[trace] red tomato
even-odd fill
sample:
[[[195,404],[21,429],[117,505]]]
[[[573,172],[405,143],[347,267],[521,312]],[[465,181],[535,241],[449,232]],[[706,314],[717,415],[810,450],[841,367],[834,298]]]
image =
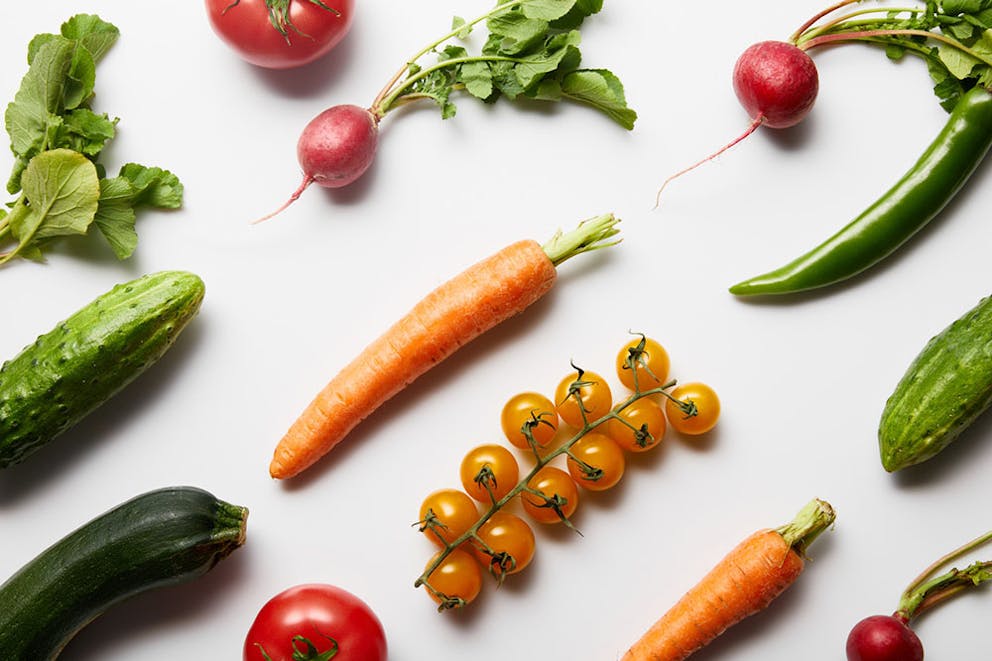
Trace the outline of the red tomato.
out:
[[[320,658],[317,654],[324,654],[337,647],[337,653],[333,655],[334,661],[385,661],[387,657],[387,644],[381,622],[366,603],[354,595],[340,588],[324,584],[306,584],[290,588],[276,595],[261,608],[249,630],[245,641],[243,655],[244,661],[291,661],[295,658]],[[311,651],[312,656],[294,656],[294,650],[304,655]]]
[[[307,64],[323,56],[339,43],[348,31],[352,21],[354,0],[326,0],[325,5],[336,11],[330,11],[312,0],[268,0],[274,7],[268,8],[266,0],[205,0],[207,14],[215,33],[245,60],[258,66],[275,69],[285,69]],[[288,12],[282,33],[270,21],[270,14],[279,18],[281,10]],[[288,9],[279,9],[287,3]]]

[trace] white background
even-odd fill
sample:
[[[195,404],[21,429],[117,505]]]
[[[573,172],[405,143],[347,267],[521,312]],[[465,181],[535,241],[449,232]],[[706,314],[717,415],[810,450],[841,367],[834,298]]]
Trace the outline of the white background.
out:
[[[244,64],[213,35],[199,2],[38,1],[0,4],[0,99],[11,100],[24,73],[27,42],[79,11],[96,12],[122,29],[121,39],[98,68],[96,109],[121,118],[118,137],[102,159],[111,171],[130,160],[172,169],[187,185],[184,210],[140,216],[138,251],[120,264],[97,236],[59,243],[46,264],[16,263],[0,271],[3,306],[0,355],[8,357],[115,283],[160,269],[190,269],[208,284],[202,312],[162,361],[112,401],[25,463],[0,474],[0,576],[7,576],[67,532],[135,494],[166,485],[194,484],[250,509],[247,544],[200,581],[140,596],[89,625],[64,652],[65,660],[236,659],[257,608],[286,586],[312,581],[338,584],[364,598],[383,619],[393,660],[614,659],[729,549],[754,529],[782,524],[813,496],[829,500],[838,511],[837,525],[811,548],[812,563],[796,585],[764,613],[737,626],[694,659],[841,659],[847,631],[861,616],[892,611],[905,584],[937,556],[992,527],[988,509],[991,421],[985,418],[939,458],[894,477],[878,461],[875,430],[884,401],[922,344],[990,291],[989,167],[984,165],[950,209],[906,248],[864,277],[819,294],[769,302],[736,301],[727,286],[785,262],[847,223],[909,167],[945,121],[920,62],[890,63],[880,51],[856,45],[815,52],[822,92],[810,119],[793,131],[760,131],[733,151],[671,186],[660,210],[652,211],[655,189],[667,175],[739,134],[748,121],[733,95],[729,76],[737,55],[754,40],[785,37],[823,5],[820,1],[721,3],[612,1],[583,27],[585,64],[616,71],[641,119],[630,134],[586,107],[486,106],[460,96],[458,117],[444,122],[430,105],[397,112],[384,121],[377,163],[359,184],[334,194],[314,187],[283,215],[260,226],[248,222],[279,205],[298,183],[296,136],[313,114],[336,102],[366,104],[408,56],[448,28],[452,15],[477,16],[491,3],[360,1],[352,33],[327,60],[298,71],[270,73]],[[456,483],[459,458],[479,442],[499,441],[498,411],[511,393],[552,390],[572,361],[607,374],[629,328],[653,335],[669,349],[675,378],[707,381],[719,391],[725,409],[717,432],[699,443],[669,435],[661,452],[632,464],[616,491],[584,498],[576,523],[585,536],[541,528],[533,566],[462,612],[439,615],[425,594],[411,586],[433,549],[411,526],[425,494]],[[468,265],[521,237],[544,241],[556,228],[608,210],[623,217],[621,247],[566,263],[555,291],[535,307],[472,344],[382,408],[319,465],[290,484],[272,482],[266,470],[275,443],[307,402],[335,372],[425,293]],[[981,589],[921,619],[917,628],[932,657],[965,661],[989,658],[985,630],[991,597]]]

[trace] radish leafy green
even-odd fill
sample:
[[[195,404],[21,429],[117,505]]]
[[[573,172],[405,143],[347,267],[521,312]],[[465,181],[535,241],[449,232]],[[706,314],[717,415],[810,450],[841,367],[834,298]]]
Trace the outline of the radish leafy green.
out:
[[[604,0],[502,0],[490,12],[471,21],[456,17],[449,33],[412,57],[402,72],[377,97],[370,110],[379,117],[407,102],[425,98],[433,100],[441,109],[442,117],[449,118],[455,115],[456,107],[451,98],[452,92],[461,90],[490,104],[503,97],[513,100],[519,97],[545,101],[571,100],[589,105],[601,111],[628,130],[633,128],[637,114],[627,106],[622,82],[609,70],[580,68],[581,61],[579,28],[586,18],[602,10]],[[484,23],[489,33],[477,54],[471,54],[466,46],[447,43],[454,39],[467,40],[478,25]],[[436,54],[436,62],[428,66],[418,61],[430,53]]]
[[[0,245],[13,246],[0,255],[0,265],[18,257],[41,260],[47,241],[61,236],[86,234],[94,223],[120,260],[131,256],[136,244],[135,210],[143,206],[172,209],[182,206],[183,187],[176,176],[165,170],[133,164],[124,165],[117,176],[109,179],[97,158],[116,133],[117,120],[96,112],[89,105],[94,92],[97,64],[120,36],[116,27],[93,15],[76,15],[64,23],[59,34],[40,34],[28,44],[28,70],[4,116],[15,161],[6,189],[18,198],[7,205],[9,211],[0,210]]]
[[[944,108],[950,112],[964,92],[976,85],[992,88],[992,0],[924,0],[916,5],[893,8],[881,7],[857,10],[829,21],[824,25],[809,25],[795,37],[796,45],[808,50],[818,45],[842,41],[862,41],[882,46],[889,57],[897,60],[909,53],[922,58],[934,83],[934,91]],[[861,4],[861,0],[849,0],[836,4],[832,11],[846,5]]]

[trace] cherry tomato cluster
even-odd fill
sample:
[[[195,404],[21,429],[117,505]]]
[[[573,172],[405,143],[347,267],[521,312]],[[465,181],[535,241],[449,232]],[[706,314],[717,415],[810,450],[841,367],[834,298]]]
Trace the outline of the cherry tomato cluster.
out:
[[[460,607],[472,602],[481,593],[484,567],[499,581],[524,569],[532,561],[536,546],[534,530],[524,517],[505,510],[517,506],[533,523],[573,525],[570,520],[578,506],[580,490],[603,491],[616,485],[624,475],[627,453],[643,453],[659,445],[669,427],[682,434],[698,436],[714,428],[721,410],[717,394],[703,382],[676,386],[668,377],[670,362],[666,350],[654,340],[640,334],[621,348],[616,359],[616,375],[630,395],[615,405],[608,381],[598,374],[577,368],[558,383],[554,401],[534,391],[514,395],[503,407],[500,419],[502,431],[509,443],[533,460],[533,465],[523,478],[515,452],[499,444],[479,445],[465,455],[460,466],[461,489],[441,489],[428,495],[419,508],[419,530],[440,547],[417,581],[438,604],[439,610]],[[564,465],[551,463],[564,454]]]

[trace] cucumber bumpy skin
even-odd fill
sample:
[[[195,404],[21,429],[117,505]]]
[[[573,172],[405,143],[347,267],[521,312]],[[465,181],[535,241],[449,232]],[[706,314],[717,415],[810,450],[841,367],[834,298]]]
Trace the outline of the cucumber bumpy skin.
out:
[[[912,363],[884,407],[879,426],[878,435],[881,460],[886,471],[893,472],[929,459],[942,450],[992,404],[992,297],[987,297],[929,341]]]
[[[94,519],[47,548],[0,586],[0,657],[6,661],[50,661],[57,658],[66,644],[87,624],[114,605],[131,596],[153,588],[186,582],[201,576],[244,543],[248,509],[221,501],[202,489],[190,487],[172,487],[141,494]]]
[[[80,420],[129,383],[163,355],[198,310],[204,295],[204,284],[198,276],[184,271],[165,271],[147,275],[115,287],[78,311],[0,367],[0,468],[17,464]]]

